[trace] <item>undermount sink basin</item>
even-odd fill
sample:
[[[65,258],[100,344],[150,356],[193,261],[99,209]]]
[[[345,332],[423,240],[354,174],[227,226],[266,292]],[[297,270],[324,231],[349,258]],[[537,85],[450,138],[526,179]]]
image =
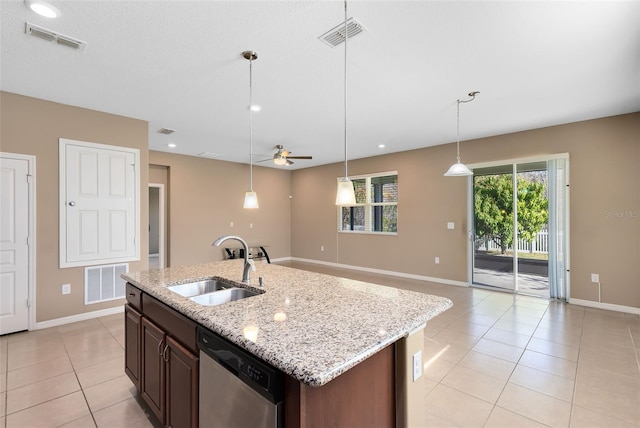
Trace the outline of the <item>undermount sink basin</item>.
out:
[[[167,287],[170,290],[184,297],[190,297],[204,294],[235,287],[233,284],[218,280],[213,279],[209,280],[206,280],[190,283],[176,285]]]
[[[262,294],[257,292],[243,288],[233,287],[235,288],[229,288],[213,292],[194,296],[190,298],[193,301],[202,305],[218,305],[250,297],[260,294]]]

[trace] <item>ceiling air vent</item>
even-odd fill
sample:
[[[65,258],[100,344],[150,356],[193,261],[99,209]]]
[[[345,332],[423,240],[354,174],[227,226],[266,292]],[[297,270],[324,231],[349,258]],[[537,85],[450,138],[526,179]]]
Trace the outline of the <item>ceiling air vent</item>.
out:
[[[161,134],[168,135],[170,135],[174,133],[175,131],[174,129],[164,128],[160,128],[157,132]]]
[[[317,38],[331,47],[335,47],[343,43],[345,39],[344,34],[344,22],[331,29],[322,35]],[[352,17],[347,20],[347,34],[350,39],[366,30],[366,29],[362,24]]]
[[[25,28],[25,33],[32,36],[51,42],[57,43],[59,45],[65,46],[82,51],[86,46],[86,42],[81,41],[68,36],[63,35],[51,30],[43,28],[27,22]]]
[[[221,155],[219,154],[218,154],[210,152],[203,152],[197,155],[200,157],[202,157],[212,159],[218,158]]]

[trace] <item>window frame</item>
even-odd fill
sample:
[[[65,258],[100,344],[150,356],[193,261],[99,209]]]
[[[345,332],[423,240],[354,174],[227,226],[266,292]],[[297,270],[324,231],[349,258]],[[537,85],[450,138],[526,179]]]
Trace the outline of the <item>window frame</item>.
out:
[[[399,200],[399,189],[396,202],[371,202],[371,181],[377,177],[396,176],[396,183],[399,175],[397,171],[387,171],[378,173],[366,174],[348,177],[353,181],[365,179],[366,192],[365,190],[366,199],[364,203],[360,203],[337,206],[337,229],[338,233],[383,235],[392,236],[398,235],[397,226],[395,232],[391,232],[377,231],[373,230],[373,225],[375,218],[373,211],[374,207],[382,207],[383,210],[385,206],[396,206],[396,219],[397,217],[397,208]],[[364,218],[365,222],[364,226],[365,230],[351,230],[342,228],[342,208],[347,208],[364,207],[365,211]],[[340,176],[337,180],[343,179]],[[367,214],[371,211],[371,215]]]

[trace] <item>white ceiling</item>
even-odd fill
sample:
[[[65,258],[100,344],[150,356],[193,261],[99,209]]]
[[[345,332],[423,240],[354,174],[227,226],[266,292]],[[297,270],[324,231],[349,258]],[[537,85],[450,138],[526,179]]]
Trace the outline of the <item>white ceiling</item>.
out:
[[[253,67],[253,99],[264,109],[254,115],[254,160],[272,155],[275,144],[282,144],[295,155],[313,155],[313,160],[298,160],[289,169],[332,163],[343,159],[344,129],[343,93],[344,45],[332,49],[316,38],[345,19],[342,1],[50,1],[63,13],[59,19],[47,19],[34,14],[19,0],[1,0],[1,90],[149,121],[149,149],[197,156],[201,152],[217,153],[222,160],[249,163],[249,63],[240,54],[246,50],[256,50],[259,56]],[[456,101],[475,89],[482,93],[471,103],[461,105],[461,140],[494,135],[631,112],[640,110],[640,1],[539,1],[350,1],[348,12],[368,29],[348,43],[349,133],[349,158],[359,158],[454,142],[456,138]],[[81,52],[25,35],[26,21],[87,42],[87,48]],[[169,137],[155,132],[162,127],[177,129]],[[174,150],[167,147],[169,141],[178,145]]]

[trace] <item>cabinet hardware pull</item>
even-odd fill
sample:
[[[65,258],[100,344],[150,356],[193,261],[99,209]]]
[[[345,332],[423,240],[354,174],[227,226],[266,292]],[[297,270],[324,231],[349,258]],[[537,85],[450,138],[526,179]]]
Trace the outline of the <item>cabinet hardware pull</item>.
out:
[[[163,360],[168,363],[167,352],[169,348],[168,344],[167,344],[164,349],[164,350],[162,354]]]
[[[134,293],[130,293],[127,295],[134,297],[137,295]]]
[[[162,353],[161,348],[163,344],[164,340],[161,340],[158,344],[158,354],[161,355],[163,354],[163,351]]]

